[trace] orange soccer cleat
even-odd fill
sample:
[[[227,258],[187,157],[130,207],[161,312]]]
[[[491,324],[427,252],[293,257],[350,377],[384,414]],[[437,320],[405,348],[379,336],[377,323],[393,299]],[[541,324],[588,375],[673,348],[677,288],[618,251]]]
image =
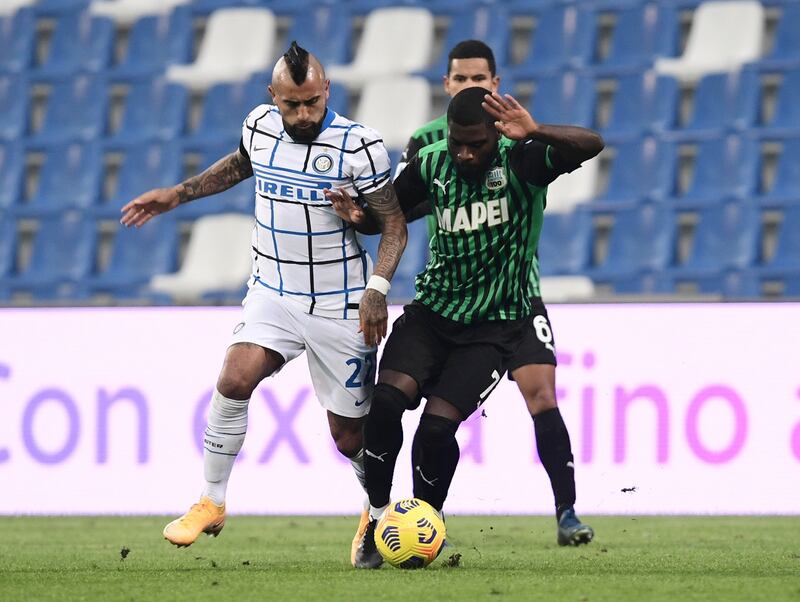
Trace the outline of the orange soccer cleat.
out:
[[[198,536],[203,533],[216,537],[224,526],[226,513],[224,504],[220,505],[215,504],[210,498],[203,496],[199,502],[193,505],[187,513],[166,525],[163,531],[163,536],[171,543],[179,547],[188,546],[195,542]]]

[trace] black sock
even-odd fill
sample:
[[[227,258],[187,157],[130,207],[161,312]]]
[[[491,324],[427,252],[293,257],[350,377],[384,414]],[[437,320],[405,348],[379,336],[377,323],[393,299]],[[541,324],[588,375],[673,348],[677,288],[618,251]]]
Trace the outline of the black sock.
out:
[[[460,423],[437,415],[423,414],[414,438],[412,449],[413,478],[414,496],[427,502],[438,510],[442,509],[460,457],[460,451],[455,435]]]
[[[553,408],[542,412],[533,417],[537,448],[540,459],[549,477],[555,498],[556,513],[557,519],[565,509],[573,506],[576,498],[574,474],[574,462],[569,435],[565,424],[558,408]]]
[[[364,425],[364,460],[366,485],[371,505],[377,508],[387,505],[390,500],[390,494],[396,459],[403,443],[402,415],[409,403],[408,399],[402,391],[390,385],[379,383],[375,388],[370,410]]]

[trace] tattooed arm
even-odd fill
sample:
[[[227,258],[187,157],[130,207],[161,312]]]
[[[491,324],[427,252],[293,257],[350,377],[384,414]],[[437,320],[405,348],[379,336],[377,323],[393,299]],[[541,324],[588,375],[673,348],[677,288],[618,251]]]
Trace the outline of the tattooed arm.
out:
[[[226,190],[253,175],[252,167],[248,158],[237,150],[218,161],[201,173],[188,179],[174,187],[154,189],[146,192],[128,203],[121,209],[122,215],[120,222],[126,226],[141,226],[155,216],[173,209],[179,205]]]
[[[381,235],[376,262],[372,273],[390,281],[398,265],[407,241],[407,232],[406,221],[391,183],[387,183],[382,189],[364,195],[368,211],[359,209],[345,189],[325,190],[326,196],[343,219],[359,222],[364,219],[376,226]],[[367,288],[364,292],[359,307],[360,327],[367,345],[377,345],[386,334],[388,322],[388,314],[385,295],[374,288]],[[357,213],[359,217],[353,220],[343,216]]]

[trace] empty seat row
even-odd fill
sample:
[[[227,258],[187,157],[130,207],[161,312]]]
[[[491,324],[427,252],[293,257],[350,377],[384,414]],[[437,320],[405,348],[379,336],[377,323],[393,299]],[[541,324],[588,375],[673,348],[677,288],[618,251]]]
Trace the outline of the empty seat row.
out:
[[[737,294],[733,285],[739,283],[739,296],[759,296],[757,289],[761,281],[777,281],[800,295],[796,282],[800,275],[800,201],[788,206],[784,212],[774,252],[766,262],[761,252],[762,232],[762,215],[758,208],[746,204],[731,202],[712,205],[697,211],[695,227],[688,256],[678,261],[678,211],[668,206],[651,204],[615,211],[604,258],[594,257],[592,213],[584,208],[570,213],[546,215],[539,246],[539,253],[542,275],[584,275],[601,285],[608,285],[615,293],[675,293],[683,283],[693,284],[696,291],[702,293]]]
[[[661,72],[683,77],[729,70],[760,58],[764,25],[763,9],[757,1],[709,2],[698,9],[685,54],[678,59],[681,5],[673,2],[610,5],[605,7],[600,3],[478,3],[450,10],[441,53],[430,62],[434,38],[433,14],[422,4],[392,2],[371,14],[358,47],[351,52],[354,5],[319,2],[253,3],[235,3],[240,8],[212,13],[195,62],[189,65],[193,34],[191,5],[177,5],[170,13],[144,14],[132,27],[124,55],[115,65],[113,53],[115,25],[109,17],[97,16],[97,11],[59,15],[50,48],[40,65],[34,64],[35,16],[33,9],[23,9],[0,19],[0,71],[30,70],[33,77],[50,78],[104,70],[117,80],[169,72],[171,78],[202,89],[215,82],[244,79],[253,72],[268,69],[277,56],[275,11],[289,11],[293,17],[287,39],[296,39],[316,53],[330,69],[332,79],[359,86],[376,74],[417,72],[437,82],[445,70],[447,50],[460,39],[484,39],[493,47],[502,72],[511,77],[534,77],[567,69],[594,68],[600,73],[617,75],[654,66]],[[783,6],[772,49],[763,61],[774,69],[800,65],[796,26],[800,11],[797,2],[788,2]],[[512,60],[512,25],[515,18],[535,16],[536,25],[526,53],[517,61]],[[599,52],[599,18],[611,14],[615,22],[607,52]],[[414,44],[407,44],[406,31],[415,31]]]

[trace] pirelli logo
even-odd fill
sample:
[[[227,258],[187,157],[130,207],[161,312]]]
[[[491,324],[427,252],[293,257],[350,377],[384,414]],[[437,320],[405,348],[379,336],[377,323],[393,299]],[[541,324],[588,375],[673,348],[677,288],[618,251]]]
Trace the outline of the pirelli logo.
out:
[[[484,202],[476,202],[467,207],[459,207],[454,213],[451,208],[441,209],[437,207],[436,212],[439,229],[450,232],[473,231],[485,224],[491,227],[509,221],[509,214],[506,196]]]

